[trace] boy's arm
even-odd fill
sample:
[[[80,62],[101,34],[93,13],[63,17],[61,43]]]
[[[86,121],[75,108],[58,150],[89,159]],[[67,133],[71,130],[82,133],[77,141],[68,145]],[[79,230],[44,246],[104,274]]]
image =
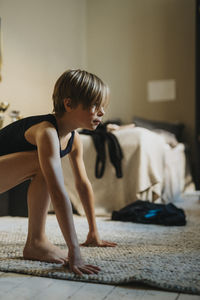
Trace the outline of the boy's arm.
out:
[[[38,152],[38,156],[40,167],[45,179],[59,224],[63,235],[68,247],[69,251],[69,261],[70,269],[77,274],[82,275],[82,273],[89,273],[87,274],[96,273],[99,269],[99,268],[92,266],[85,265],[81,257],[79,244],[76,233],[74,224],[71,204],[65,189],[60,157],[60,146],[56,130],[50,126],[48,127],[43,127],[37,131],[35,138]]]
[[[75,178],[75,182],[78,193],[84,209],[85,211],[89,226],[89,231],[88,236],[86,241],[83,245],[105,246],[109,246],[111,247],[116,245],[116,243],[109,242],[100,240],[97,227],[95,218],[94,201],[94,195],[92,187],[87,175],[83,159],[83,147],[79,135],[76,131],[73,146],[73,148],[69,156],[72,168]]]

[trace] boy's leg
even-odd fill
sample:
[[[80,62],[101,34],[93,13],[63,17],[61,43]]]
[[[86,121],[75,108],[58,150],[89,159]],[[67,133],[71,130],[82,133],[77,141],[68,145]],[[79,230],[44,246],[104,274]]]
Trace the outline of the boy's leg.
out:
[[[32,180],[29,187],[28,196],[29,224],[29,230],[26,245],[24,251],[25,258],[29,258],[55,262],[65,262],[67,255],[57,247],[51,244],[47,239],[45,235],[45,226],[46,218],[50,201],[46,184],[41,172],[38,159],[37,152],[35,151],[28,152],[23,152],[0,156],[0,194],[6,191],[27,179],[32,178]],[[36,248],[37,250],[37,256],[36,253]]]
[[[31,151],[29,152],[22,152],[10,154],[4,156],[0,156],[0,193],[2,193],[21,183],[27,179],[31,178],[38,172],[39,168],[39,163],[37,153],[36,151]]]
[[[67,251],[64,251],[53,245],[47,238],[45,234],[45,229],[46,219],[50,202],[50,198],[46,184],[43,175],[40,170],[32,180],[29,187],[28,192],[28,213],[29,217],[28,230],[28,234],[26,243],[23,254],[26,259],[38,260],[43,261],[59,263],[66,264],[68,260],[67,257],[68,256]]]

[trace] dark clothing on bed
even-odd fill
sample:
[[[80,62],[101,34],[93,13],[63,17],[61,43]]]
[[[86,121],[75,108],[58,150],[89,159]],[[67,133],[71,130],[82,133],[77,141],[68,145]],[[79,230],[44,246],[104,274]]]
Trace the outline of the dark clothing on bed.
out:
[[[97,154],[96,160],[95,171],[96,178],[100,178],[103,176],[105,168],[106,158],[106,153],[105,144],[107,140],[108,145],[108,149],[111,163],[112,163],[115,168],[116,172],[116,176],[117,178],[121,178],[123,176],[121,162],[122,164],[123,154],[120,145],[115,135],[110,132],[107,132],[106,125],[107,124],[100,124],[95,131],[85,130],[85,129],[80,132],[82,134],[91,135]]]
[[[51,123],[56,129],[58,135],[58,129],[56,119],[54,115],[50,114],[45,114],[47,115],[41,115],[28,117],[17,121],[12,123],[5,127],[0,130],[0,156],[2,156],[8,154],[19,152],[36,150],[37,148],[38,147],[28,142],[25,138],[25,133],[31,126],[35,125],[44,121],[47,121]],[[68,143],[66,148],[62,151],[60,147],[60,157],[62,157],[69,153],[71,150],[74,138],[74,131],[72,131],[71,136]]]

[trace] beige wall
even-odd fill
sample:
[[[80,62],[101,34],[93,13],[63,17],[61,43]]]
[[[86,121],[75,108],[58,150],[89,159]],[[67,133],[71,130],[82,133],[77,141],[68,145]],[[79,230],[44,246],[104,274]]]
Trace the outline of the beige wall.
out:
[[[111,101],[107,118],[114,118],[119,117],[125,122],[131,122],[134,115],[160,120],[181,121],[185,123],[188,140],[192,140],[194,136],[194,112],[195,108],[194,91],[194,44],[195,0],[189,0],[35,0],[0,0],[0,15],[2,19],[3,43],[3,67],[2,72],[3,80],[0,86],[0,101],[7,100],[11,103],[10,109],[19,109],[24,116],[39,113],[51,112],[51,95],[55,79],[67,68],[86,68],[100,76],[111,86]],[[148,80],[172,79],[176,80],[177,96],[175,101],[154,103],[148,103],[147,98],[147,84]]]
[[[181,121],[186,125],[187,140],[191,141],[194,136],[194,113],[195,109],[194,80],[194,62],[195,6],[195,0],[122,0],[88,0],[87,31],[88,59],[88,69],[99,74],[106,79],[110,86],[111,90],[111,100],[109,112],[107,117],[112,118],[121,117],[124,122],[130,122],[134,115],[157,120]],[[151,103],[147,101],[147,82],[151,80],[162,80],[165,79],[176,79],[176,97],[175,101],[158,102]]]
[[[42,113],[49,113],[52,109],[51,97],[54,83],[58,76],[67,68],[85,68],[86,60],[86,0],[80,0],[0,0],[0,17],[2,18],[3,50],[3,62],[2,75],[3,79],[0,85],[0,101],[10,101],[10,109],[20,110],[23,116]]]

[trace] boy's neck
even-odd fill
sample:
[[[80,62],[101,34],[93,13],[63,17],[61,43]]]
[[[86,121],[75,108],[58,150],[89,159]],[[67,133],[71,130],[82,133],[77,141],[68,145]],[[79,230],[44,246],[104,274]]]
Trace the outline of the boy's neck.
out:
[[[66,116],[68,115],[65,113],[61,116],[59,116],[55,115],[55,116],[57,123],[59,135],[61,137],[66,136],[66,135],[74,130],[78,129],[77,128],[75,125],[74,123],[73,125],[73,120],[70,120],[70,116]]]

